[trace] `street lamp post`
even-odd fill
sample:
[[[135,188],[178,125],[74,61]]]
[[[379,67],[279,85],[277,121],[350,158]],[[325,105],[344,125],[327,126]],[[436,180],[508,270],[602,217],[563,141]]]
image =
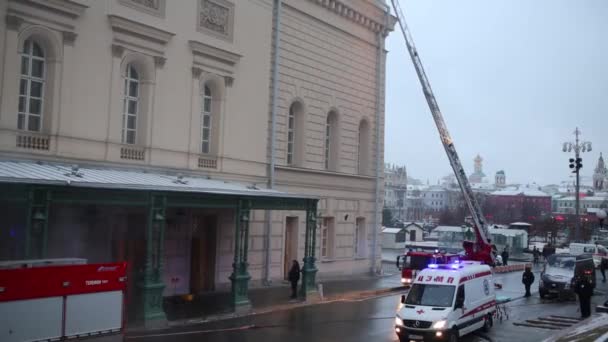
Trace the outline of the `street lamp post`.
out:
[[[599,228],[602,229],[603,229],[603,223],[608,214],[607,213],[604,209],[599,209],[596,214],[598,218],[599,222]]]
[[[584,142],[579,140],[579,136],[581,135],[581,131],[577,127],[574,132],[575,138],[575,142],[565,142],[563,145],[563,152],[572,152],[574,149],[575,159],[570,158],[570,167],[576,175],[575,196],[575,228],[574,241],[580,241],[580,228],[581,224],[580,219],[580,181],[579,170],[583,167],[582,160],[580,156],[582,152],[591,151],[592,149],[591,142]]]

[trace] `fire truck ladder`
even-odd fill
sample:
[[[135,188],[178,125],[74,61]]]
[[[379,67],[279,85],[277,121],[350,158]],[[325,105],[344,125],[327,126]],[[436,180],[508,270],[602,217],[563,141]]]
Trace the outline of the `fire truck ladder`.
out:
[[[483,213],[473,192],[467,177],[461,163],[452,139],[449,133],[428,79],[424,70],[422,63],[407,25],[398,0],[391,0],[399,25],[423,90],[428,105],[438,130],[443,145],[451,165],[462,191],[464,199],[470,211],[472,217],[477,238],[478,244],[489,245],[487,227]]]

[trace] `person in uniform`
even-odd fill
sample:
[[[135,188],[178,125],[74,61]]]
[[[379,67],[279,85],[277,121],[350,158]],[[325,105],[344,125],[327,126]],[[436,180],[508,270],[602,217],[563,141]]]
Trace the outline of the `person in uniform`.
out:
[[[578,295],[579,299],[580,309],[582,318],[588,318],[591,314],[591,298],[593,291],[592,284],[589,277],[583,276],[578,276],[575,281],[574,288],[575,293]]]
[[[297,260],[293,260],[291,269],[290,270],[288,274],[288,278],[291,284],[291,299],[295,299],[297,296],[297,285],[300,278],[300,272],[301,272],[299,264]]]

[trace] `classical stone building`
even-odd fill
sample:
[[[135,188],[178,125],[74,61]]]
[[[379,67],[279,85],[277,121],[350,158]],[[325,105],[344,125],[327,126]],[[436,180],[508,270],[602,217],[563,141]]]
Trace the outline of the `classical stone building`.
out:
[[[342,1],[336,0],[191,0],[178,2],[129,0],[0,1],[0,124],[0,260],[81,256],[92,262],[130,262],[130,307],[146,321],[164,317],[160,297],[232,289],[234,308],[248,306],[247,286],[282,280],[292,259],[304,261],[303,296],[314,287],[315,273],[320,277],[363,274],[379,267],[379,210],[382,206],[385,57],[384,40],[395,24],[384,3],[373,0]]]

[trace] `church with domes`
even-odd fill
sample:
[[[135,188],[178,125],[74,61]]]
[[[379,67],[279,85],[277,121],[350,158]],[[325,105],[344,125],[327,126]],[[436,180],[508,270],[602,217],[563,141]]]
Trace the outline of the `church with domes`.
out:
[[[608,190],[608,169],[607,169],[602,155],[600,152],[600,156],[596,167],[594,172],[593,179],[593,186],[596,191],[604,191]]]

